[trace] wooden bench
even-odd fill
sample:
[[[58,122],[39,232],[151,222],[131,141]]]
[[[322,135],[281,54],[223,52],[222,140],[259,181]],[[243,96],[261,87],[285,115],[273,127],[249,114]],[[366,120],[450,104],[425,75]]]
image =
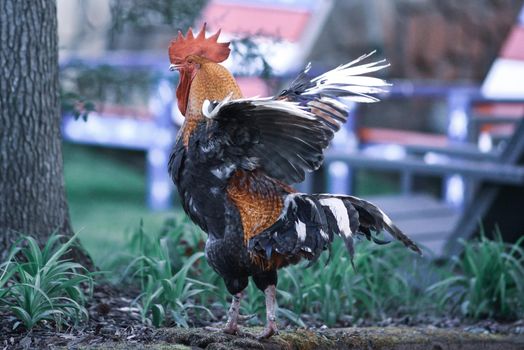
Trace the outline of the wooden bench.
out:
[[[422,194],[403,195],[397,196],[373,196],[365,198],[382,208],[391,218],[399,228],[408,234],[413,240],[433,253],[438,254],[442,253],[444,248],[460,218],[460,213],[454,208],[442,201],[438,200],[430,195]]]

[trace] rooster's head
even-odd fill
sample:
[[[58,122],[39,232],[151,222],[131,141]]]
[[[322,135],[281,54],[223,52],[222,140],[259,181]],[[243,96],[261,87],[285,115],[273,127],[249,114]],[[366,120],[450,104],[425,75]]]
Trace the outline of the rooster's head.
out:
[[[171,43],[169,47],[170,70],[178,70],[180,74],[180,78],[176,93],[180,111],[184,114],[186,110],[191,83],[201,65],[208,61],[217,63],[222,62],[228,58],[230,51],[229,46],[229,42],[221,43],[217,42],[220,33],[220,29],[214,34],[207,38],[205,37],[206,25],[205,22],[198,35],[194,36],[192,29],[190,27],[185,37],[179,30],[177,37]]]

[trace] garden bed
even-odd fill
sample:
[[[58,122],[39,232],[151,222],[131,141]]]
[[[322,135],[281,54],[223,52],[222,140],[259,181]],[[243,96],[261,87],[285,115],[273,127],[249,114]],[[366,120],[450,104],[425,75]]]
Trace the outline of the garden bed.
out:
[[[0,349],[91,348],[179,348],[190,347],[212,349],[250,348],[285,349],[349,348],[388,349],[402,348],[419,349],[473,348],[478,349],[524,349],[524,253],[522,241],[514,245],[483,237],[478,241],[466,242],[463,256],[453,258],[451,262],[438,262],[408,254],[398,245],[379,247],[364,243],[360,245],[352,265],[341,242],[334,243],[329,264],[326,256],[307,270],[303,264],[280,271],[278,292],[280,335],[263,342],[256,341],[253,336],[235,337],[205,330],[205,326],[223,327],[231,297],[220,278],[203,260],[203,235],[189,228],[182,222],[172,222],[157,236],[146,235],[141,227],[129,240],[130,259],[116,262],[107,272],[91,274],[77,264],[65,260],[65,255],[75,238],[61,244],[56,235],[41,250],[34,239],[28,237],[12,249],[11,257],[0,266]],[[250,283],[241,304],[242,315],[255,315],[244,323],[247,331],[255,334],[264,323],[264,295]],[[513,321],[503,323],[493,319]]]
[[[316,323],[307,324],[305,328],[297,328],[287,324],[284,318],[280,322],[283,329],[280,334],[267,341],[259,342],[250,337],[237,337],[209,331],[201,327],[210,323],[204,319],[190,319],[189,324],[201,326],[187,329],[174,327],[154,328],[143,324],[138,312],[130,307],[132,291],[117,291],[107,286],[97,286],[88,308],[90,317],[88,322],[75,328],[58,331],[50,323],[45,323],[29,332],[20,327],[14,330],[15,318],[6,314],[0,315],[0,349],[37,349],[60,348],[111,349],[188,349],[192,347],[208,349],[338,349],[346,348],[391,349],[450,349],[458,347],[462,349],[524,349],[524,320],[508,323],[502,323],[491,320],[471,323],[454,318],[438,318],[421,316],[417,318],[386,319],[380,322],[359,321],[359,326],[340,328],[340,324],[334,328],[318,327]],[[260,331],[260,327],[247,327],[247,331],[253,333]]]

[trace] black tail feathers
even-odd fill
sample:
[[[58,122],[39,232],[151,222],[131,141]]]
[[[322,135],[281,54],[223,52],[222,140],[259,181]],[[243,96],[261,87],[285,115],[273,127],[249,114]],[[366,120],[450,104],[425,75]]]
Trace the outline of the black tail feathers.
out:
[[[421,254],[419,247],[399,229],[394,225],[389,217],[375,205],[357,197],[341,195],[319,194],[311,195],[300,193],[293,193],[286,197],[282,213],[277,221],[270,227],[250,240],[248,248],[257,254],[270,259],[273,252],[292,258],[301,256],[315,262],[322,252],[329,248],[335,234],[343,238],[347,249],[352,259],[354,254],[354,237],[363,236],[377,244],[385,244],[390,242],[376,238],[376,234],[384,230],[400,241],[409,249]]]
[[[360,227],[363,228],[367,238],[372,240],[378,244],[384,244],[388,242],[383,241],[368,233],[371,231],[378,233],[385,230],[387,232],[396,239],[403,243],[409,249],[419,254],[423,254],[418,246],[395,225],[392,221],[380,208],[369,202],[359,198],[351,196],[341,196],[340,198],[351,203],[358,211],[360,216]]]

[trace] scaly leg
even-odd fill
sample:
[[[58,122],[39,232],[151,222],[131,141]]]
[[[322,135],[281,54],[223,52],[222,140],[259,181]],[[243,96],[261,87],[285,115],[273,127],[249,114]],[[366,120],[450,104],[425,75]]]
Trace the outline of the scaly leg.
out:
[[[228,313],[227,312],[228,318],[225,328],[209,327],[205,327],[207,330],[215,332],[223,332],[227,334],[231,334],[242,335],[243,333],[240,329],[238,325],[238,321],[243,321],[251,319],[256,316],[256,314],[248,315],[240,315],[239,312],[240,306],[240,302],[243,296],[243,291],[233,295],[233,297]]]
[[[265,339],[270,337],[278,332],[276,320],[276,285],[269,285],[264,291],[265,295],[266,305],[266,313],[267,321],[265,329],[259,334],[257,336],[258,339]]]
[[[222,331],[228,334],[238,334],[239,332],[238,321],[239,317],[240,301],[244,293],[240,292],[234,295],[233,294],[233,299],[230,308],[228,312],[228,319],[225,327]]]

